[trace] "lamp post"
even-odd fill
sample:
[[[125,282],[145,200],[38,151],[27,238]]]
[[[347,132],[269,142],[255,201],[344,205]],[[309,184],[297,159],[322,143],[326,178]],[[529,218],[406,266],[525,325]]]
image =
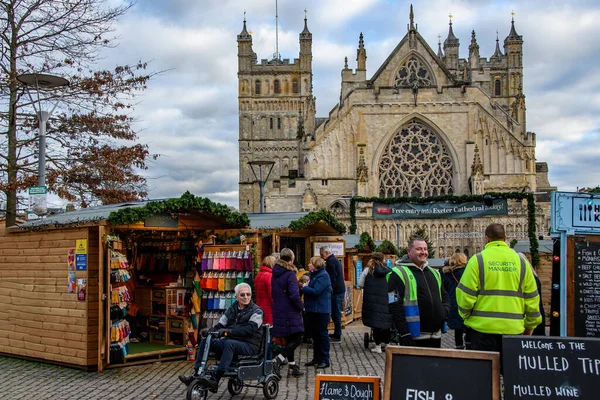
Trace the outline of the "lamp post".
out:
[[[260,194],[259,198],[260,200],[260,206],[259,211],[261,214],[264,213],[264,186],[270,175],[272,170],[275,163],[274,161],[251,161],[248,162],[255,177],[259,181]],[[262,173],[264,169],[266,173]]]
[[[25,87],[37,117],[39,126],[38,182],[38,188],[32,191],[30,187],[30,195],[43,196],[42,202],[34,205],[34,212],[38,215],[45,215],[47,211],[45,203],[45,198],[47,191],[45,185],[45,166],[46,144],[46,125],[50,116],[55,109],[64,91],[61,92],[59,97],[55,99],[52,109],[48,112],[43,109],[42,99],[40,97],[40,92],[52,90],[61,87],[65,87],[69,85],[69,81],[61,77],[47,74],[28,73],[19,75],[16,79]],[[34,88],[37,98],[37,102],[32,95],[30,88]]]

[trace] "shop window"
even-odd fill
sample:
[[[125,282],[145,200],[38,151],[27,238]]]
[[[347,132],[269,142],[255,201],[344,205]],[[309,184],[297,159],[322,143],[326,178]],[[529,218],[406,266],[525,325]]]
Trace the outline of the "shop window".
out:
[[[279,80],[275,80],[274,83],[274,92],[275,94],[279,94],[280,92],[280,84]]]
[[[495,96],[501,96],[501,83],[499,79],[495,80]]]
[[[295,94],[299,93],[299,84],[298,80],[294,80],[293,83],[293,93]]]
[[[258,80],[256,80],[255,85],[255,94],[261,94],[261,82]]]

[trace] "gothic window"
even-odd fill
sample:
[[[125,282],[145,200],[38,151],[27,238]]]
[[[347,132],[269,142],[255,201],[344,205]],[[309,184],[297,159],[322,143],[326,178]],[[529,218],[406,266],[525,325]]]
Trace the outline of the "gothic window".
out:
[[[447,148],[431,128],[418,120],[414,119],[404,126],[391,140],[387,146],[379,162],[379,191],[380,197],[400,197],[405,196],[424,197],[453,194],[453,168],[452,161]]]
[[[255,83],[255,94],[261,94],[261,84],[260,80],[256,80]]]
[[[295,94],[299,93],[299,84],[298,80],[294,79],[296,80],[293,80],[293,93]]]
[[[274,83],[274,92],[275,94],[279,94],[280,92],[280,84],[279,80],[275,80]]]
[[[411,88],[415,86],[422,87],[427,87],[434,86],[434,81],[426,65],[419,60],[416,56],[411,56],[399,70],[395,78],[394,87]]]
[[[335,201],[330,207],[330,211],[334,216],[338,216],[338,217],[343,215],[346,213],[346,209],[342,203]]]
[[[496,79],[495,82],[495,96],[501,96],[501,83],[499,79]]]
[[[274,124],[273,118],[271,116],[270,121],[270,130],[273,130]]]

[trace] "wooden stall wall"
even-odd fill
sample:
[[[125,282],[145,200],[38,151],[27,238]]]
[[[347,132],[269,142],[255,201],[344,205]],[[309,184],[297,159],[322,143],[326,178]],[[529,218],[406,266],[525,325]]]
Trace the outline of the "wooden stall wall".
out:
[[[88,360],[88,301],[77,301],[77,293],[68,293],[68,277],[67,254],[69,248],[74,248],[76,239],[88,239],[88,228],[83,228],[38,232],[8,232],[3,225],[0,229],[0,353],[81,367],[86,367]],[[76,271],[76,277],[88,279],[88,271]]]
[[[102,259],[101,261],[102,238],[100,235],[100,227],[90,227],[88,233],[88,254],[87,287],[87,293],[86,297],[87,309],[87,365],[96,368],[98,361],[100,311],[98,303],[100,299],[99,279],[102,272],[101,270],[106,267],[106,262]]]

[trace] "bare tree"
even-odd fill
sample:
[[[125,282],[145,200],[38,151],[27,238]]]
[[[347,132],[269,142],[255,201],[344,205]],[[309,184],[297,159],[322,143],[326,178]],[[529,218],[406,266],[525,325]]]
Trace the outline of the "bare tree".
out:
[[[115,46],[114,23],[134,5],[130,1],[114,7],[106,0],[0,0],[1,11],[0,26],[1,55],[0,106],[0,121],[0,190],[5,194],[7,203],[6,226],[15,224],[19,192],[35,184],[37,171],[37,124],[31,103],[16,79],[22,73],[48,73],[64,76],[72,83],[62,98],[57,112],[49,122],[47,132],[47,184],[50,191],[69,201],[75,201],[84,207],[94,202],[105,203],[138,199],[146,196],[146,180],[139,174],[156,155],[149,154],[147,146],[137,143],[137,134],[132,128],[131,114],[136,94],[144,88],[153,74],[146,72],[147,64],[142,62],[116,67],[112,70],[97,70],[96,66],[101,50]],[[56,100],[56,92],[42,93],[40,101]]]

